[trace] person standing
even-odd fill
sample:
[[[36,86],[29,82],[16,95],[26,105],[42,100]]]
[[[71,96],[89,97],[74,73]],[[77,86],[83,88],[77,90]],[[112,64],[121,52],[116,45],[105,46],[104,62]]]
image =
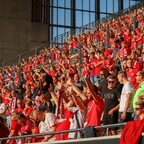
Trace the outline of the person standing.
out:
[[[122,89],[120,101],[119,116],[119,122],[121,122],[121,123],[133,120],[132,115],[133,111],[134,112],[132,104],[132,101],[134,93],[134,89],[133,85],[129,82],[127,78],[127,74],[123,71],[120,71],[118,75],[118,79],[120,83],[124,85]]]
[[[52,76],[46,73],[44,69],[41,69],[40,73],[41,81],[40,79],[41,87],[41,94],[46,94],[46,99],[49,100],[50,98],[51,97],[49,92],[48,89],[50,86],[51,83],[53,86],[53,80]]]
[[[134,96],[133,103],[133,107],[135,110],[135,104],[138,99],[139,96],[143,94],[144,94],[144,71],[139,71],[136,76],[136,80],[139,84],[139,86]]]
[[[116,86],[117,81],[115,76],[111,75],[107,77],[108,81],[108,85],[106,86],[104,91],[103,92],[103,96],[105,103],[104,108],[103,123],[105,125],[110,124],[114,124],[118,123],[118,111],[119,107],[120,95],[120,91]],[[110,131],[112,135],[116,135],[117,133],[116,128],[112,128]]]
[[[134,68],[134,64],[132,59],[128,59],[127,62],[127,68],[126,72],[128,80],[130,81],[133,86],[134,86],[135,90],[138,88],[138,83],[136,81],[136,75],[138,71],[137,68]]]

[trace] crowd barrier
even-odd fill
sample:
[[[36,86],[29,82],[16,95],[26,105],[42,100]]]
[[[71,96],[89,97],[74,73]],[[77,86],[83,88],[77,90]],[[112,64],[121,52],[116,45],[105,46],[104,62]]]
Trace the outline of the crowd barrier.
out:
[[[71,140],[67,140],[63,141],[65,140],[60,141],[48,142],[43,143],[46,144],[119,144],[120,139],[120,135],[115,135],[117,136],[109,136],[97,137],[89,138],[79,139]],[[144,144],[144,132],[142,135],[142,139],[141,144]],[[38,144],[40,143],[36,143],[34,144]]]
[[[28,135],[16,136],[10,137],[0,138],[0,141],[4,140],[17,139],[31,137],[35,137],[49,135],[53,135],[57,134],[68,133],[77,132],[84,131],[84,128],[78,128],[78,129],[64,130],[62,131],[50,132],[38,134],[32,134]],[[127,123],[120,123],[116,124],[108,125],[103,125],[94,127],[94,129],[105,129],[115,127],[125,127],[123,126]]]
[[[119,144],[120,136],[121,135],[117,135],[113,136],[103,136],[87,138],[78,139],[66,140],[57,141],[49,142],[44,142],[42,143],[49,144],[109,144],[107,143],[112,144]],[[84,128],[78,128],[80,129],[65,130],[63,131],[51,132],[39,134],[35,134],[27,135],[18,136],[10,137],[0,138],[0,144],[1,142],[1,141],[5,140],[16,139],[32,137],[35,137],[47,135],[52,135],[57,134],[68,133],[75,132],[84,131]],[[124,127],[126,123],[122,123],[118,124],[120,123],[116,124],[108,125],[103,125],[94,127],[94,129],[105,129],[115,127]],[[144,142],[144,132],[142,135],[142,140],[141,144],[143,144]],[[34,144],[38,144],[40,143],[36,143]]]

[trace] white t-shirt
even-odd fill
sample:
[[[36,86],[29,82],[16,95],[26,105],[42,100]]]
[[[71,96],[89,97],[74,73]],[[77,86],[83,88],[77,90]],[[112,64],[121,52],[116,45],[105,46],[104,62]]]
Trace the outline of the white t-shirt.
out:
[[[133,85],[129,82],[127,82],[123,87],[122,89],[121,96],[119,112],[123,112],[125,107],[125,102],[126,104],[127,99],[126,95],[128,94],[132,94],[131,104],[130,105],[127,111],[128,112],[133,112],[134,110],[133,111],[132,101],[134,94],[134,89]]]
[[[54,114],[50,113],[46,113],[45,119],[44,123],[43,121],[40,122],[38,128],[39,126],[39,129],[40,133],[44,133],[51,132],[51,127],[55,125],[56,125],[56,116]],[[53,137],[48,141],[54,141],[55,140],[55,136]]]
[[[69,119],[70,123],[70,128],[68,129],[73,129],[82,128],[84,126],[85,118],[83,114],[81,112],[77,107],[70,107],[69,110],[74,113],[75,113],[74,116]],[[69,133],[68,136],[69,139],[76,139],[81,138],[80,133],[81,132],[71,132],[73,133]],[[76,120],[76,116],[77,114],[77,118]],[[79,126],[78,124],[79,121]]]
[[[3,103],[1,103],[0,106],[0,112],[2,112],[2,111],[7,109],[6,105]],[[0,114],[0,116],[2,116],[5,120],[6,115],[5,112],[4,114]]]

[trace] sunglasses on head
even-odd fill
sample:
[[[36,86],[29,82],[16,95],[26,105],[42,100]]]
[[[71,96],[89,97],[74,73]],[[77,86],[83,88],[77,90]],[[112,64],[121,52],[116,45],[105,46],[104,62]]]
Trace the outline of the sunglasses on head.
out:
[[[108,81],[108,83],[110,83],[114,84],[116,82],[114,81]]]

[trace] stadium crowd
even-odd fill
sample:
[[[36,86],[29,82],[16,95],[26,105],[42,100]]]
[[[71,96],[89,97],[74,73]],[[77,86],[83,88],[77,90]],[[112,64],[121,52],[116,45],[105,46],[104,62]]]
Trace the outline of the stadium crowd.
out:
[[[66,38],[65,43],[61,49],[58,44],[52,48],[46,48],[33,56],[22,60],[19,64],[11,66],[5,66],[1,68],[0,73],[0,137],[9,137],[21,135],[42,133],[73,129],[85,127],[120,123],[136,120],[144,120],[144,36],[144,6],[136,10],[128,12],[117,18],[99,25],[92,31],[91,31]],[[24,138],[20,139],[22,142],[27,143],[74,139],[83,137],[81,132],[75,132],[71,133],[67,133],[54,135],[50,135],[32,138]],[[111,135],[117,135],[117,128],[112,128],[110,131]],[[18,140],[1,141],[4,143],[15,144]]]

